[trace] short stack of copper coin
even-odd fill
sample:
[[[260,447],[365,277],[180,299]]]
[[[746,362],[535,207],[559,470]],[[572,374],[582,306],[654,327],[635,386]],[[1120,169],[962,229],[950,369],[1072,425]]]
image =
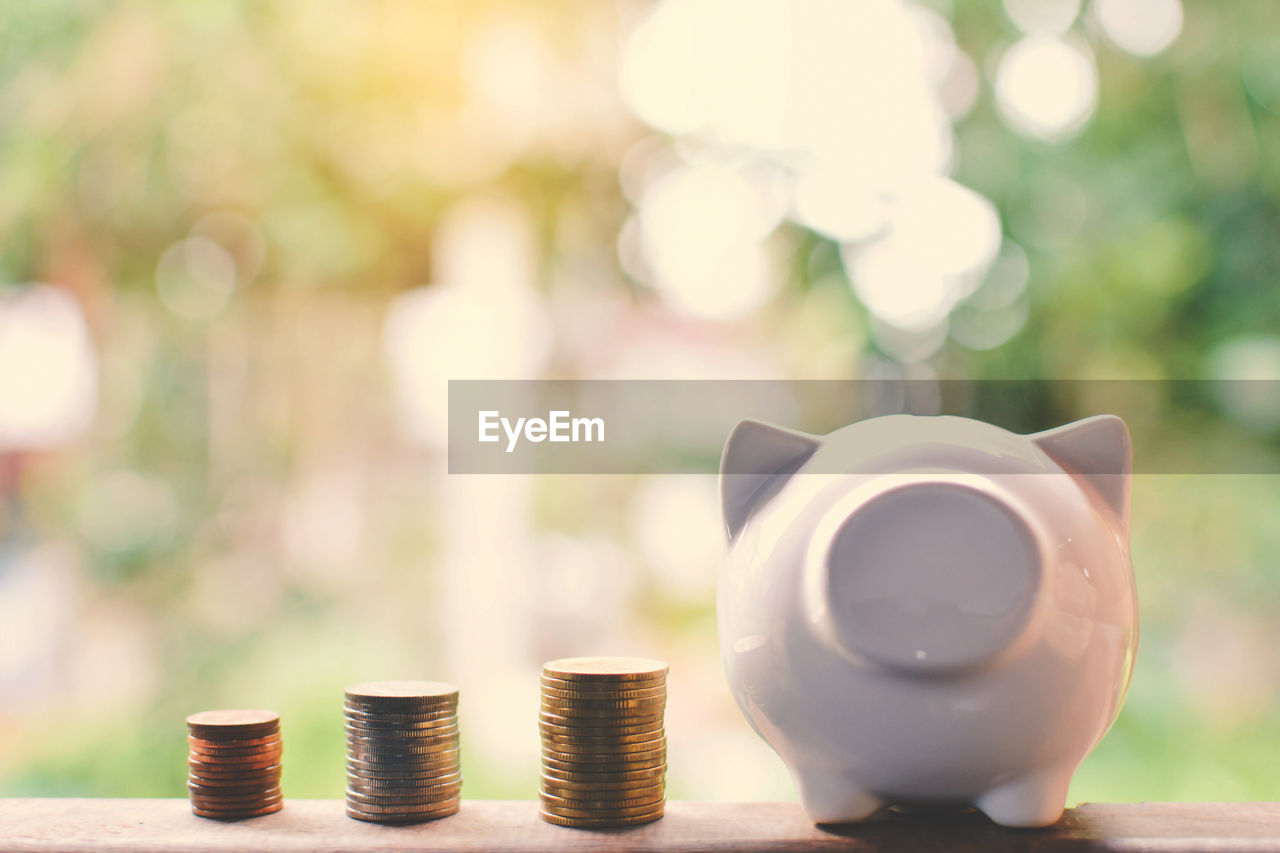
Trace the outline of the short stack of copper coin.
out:
[[[282,741],[278,713],[262,710],[218,710],[195,713],[187,718],[189,748],[188,765],[188,787],[193,813],[202,817],[221,819],[243,819],[279,811],[283,805],[280,783],[282,760]]]
[[[663,817],[665,802],[666,743],[664,729],[667,665],[660,661],[636,658],[586,657],[555,660],[544,665],[541,681],[540,729],[542,742],[541,817],[550,823],[573,827],[605,827],[646,823]]]
[[[345,691],[345,722],[347,753],[346,813],[354,819],[382,823],[407,823],[438,819],[458,812],[462,780],[457,719],[458,690],[454,685],[424,681],[382,681],[355,685]]]

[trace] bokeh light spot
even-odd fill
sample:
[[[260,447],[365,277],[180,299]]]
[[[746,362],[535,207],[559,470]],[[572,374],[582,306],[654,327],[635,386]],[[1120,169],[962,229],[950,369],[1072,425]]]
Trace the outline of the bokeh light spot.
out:
[[[1026,136],[1051,141],[1064,140],[1082,128],[1095,110],[1098,96],[1098,79],[1094,58],[1087,48],[1073,40],[1034,36],[1016,42],[1001,58],[996,74],[995,86],[998,106],[1005,121],[1016,131]]]

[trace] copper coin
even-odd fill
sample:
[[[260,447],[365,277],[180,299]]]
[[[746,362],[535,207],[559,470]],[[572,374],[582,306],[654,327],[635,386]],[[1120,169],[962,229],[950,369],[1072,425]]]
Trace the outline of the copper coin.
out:
[[[205,756],[195,755],[188,753],[188,768],[215,770],[226,772],[236,771],[241,772],[266,768],[281,763],[281,754],[271,755],[225,759],[215,759]]]
[[[192,778],[188,778],[187,783],[188,790],[193,790],[215,794],[222,791],[242,791],[246,792],[271,790],[280,786],[280,778],[249,780],[208,780]]]
[[[269,795],[238,797],[208,797],[191,795],[190,799],[192,804],[201,808],[209,810],[224,809],[254,809],[282,801],[282,795],[278,792]]]
[[[193,749],[189,750],[188,755],[202,761],[213,763],[232,763],[263,758],[274,758],[279,761],[283,751],[277,746],[269,749],[235,750],[217,750]]]
[[[280,719],[276,712],[265,710],[213,710],[194,713],[186,718],[189,732],[199,738],[206,739],[217,739],[225,737],[242,739],[268,735],[278,730]]]
[[[194,785],[203,789],[214,790],[227,789],[250,788],[261,790],[279,786],[280,782],[279,774],[267,777],[262,777],[231,779],[211,779],[195,776],[188,776],[187,782],[188,786]]]
[[[272,765],[268,767],[256,767],[251,770],[244,770],[228,771],[213,767],[190,766],[188,762],[187,769],[187,775],[193,779],[217,780],[222,779],[237,779],[241,780],[262,779],[279,779],[280,773],[280,765]]]
[[[215,784],[211,785],[203,782],[188,780],[187,787],[189,793],[218,797],[258,794],[279,789],[279,781],[273,781],[258,783],[226,784]]]
[[[202,817],[221,820],[235,820],[256,817],[273,813],[281,810],[283,806],[283,801],[252,810],[241,810],[228,812],[220,810],[209,810],[193,806],[192,810],[195,815]]]
[[[216,752],[198,752],[193,749],[187,755],[187,761],[194,761],[206,765],[217,765],[227,767],[238,767],[247,764],[279,761],[285,754],[279,749],[263,752],[232,753]]]
[[[190,735],[188,737],[189,745],[195,748],[218,749],[243,749],[276,745],[282,742],[281,734],[277,733],[253,738],[218,738],[214,739],[200,738]]]
[[[546,822],[560,826],[576,828],[608,828],[643,824],[658,820],[664,816],[664,808],[658,808],[646,814],[628,817],[612,817],[578,818],[567,817],[544,810],[540,811],[540,817]]]

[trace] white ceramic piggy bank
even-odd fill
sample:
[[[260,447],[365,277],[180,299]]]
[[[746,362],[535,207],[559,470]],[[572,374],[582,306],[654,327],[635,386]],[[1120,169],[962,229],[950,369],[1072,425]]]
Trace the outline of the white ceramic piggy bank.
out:
[[[1132,456],[1127,428],[1117,416],[1099,416],[1026,437],[968,418],[893,415],[856,423],[825,436],[811,436],[752,421],[740,422],[728,440],[721,464],[721,499],[731,548],[717,591],[720,643],[730,685],[747,719],[789,766],[808,815],[817,823],[857,821],[889,803],[971,802],[1001,825],[1046,826],[1061,817],[1072,773],[1112,723],[1127,688],[1137,644],[1136,596],[1126,540]]]

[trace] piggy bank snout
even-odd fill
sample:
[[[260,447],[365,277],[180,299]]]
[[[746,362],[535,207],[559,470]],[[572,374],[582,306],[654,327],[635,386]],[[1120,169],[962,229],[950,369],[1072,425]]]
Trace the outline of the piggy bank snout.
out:
[[[990,492],[953,483],[915,483],[883,491],[858,504],[836,524],[825,549],[819,549],[815,594],[819,596],[828,634],[844,650],[872,665],[923,674],[945,672],[985,665],[1013,645],[1028,626],[1041,581],[1043,558],[1034,532],[1020,512]]]

